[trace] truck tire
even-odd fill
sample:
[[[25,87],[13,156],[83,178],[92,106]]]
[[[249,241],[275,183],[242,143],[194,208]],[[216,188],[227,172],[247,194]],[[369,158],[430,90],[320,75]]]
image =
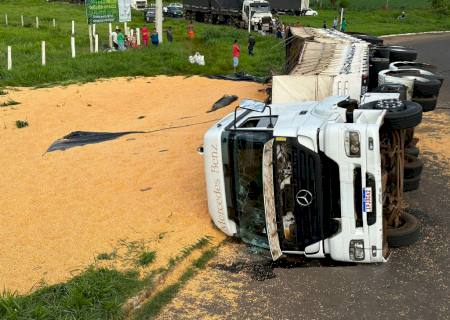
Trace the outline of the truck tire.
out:
[[[399,100],[407,100],[407,88],[405,85],[398,83],[384,83],[375,88],[374,92],[387,93],[399,93],[400,95]]]
[[[419,156],[420,152],[419,148],[415,147],[416,146],[413,146],[405,148],[405,154],[408,155],[412,156],[417,157]]]
[[[394,48],[390,53],[390,60],[391,62],[404,61],[415,61],[417,57],[417,53],[418,52],[413,49],[407,48]]]
[[[433,65],[425,63],[418,62],[404,61],[397,61],[399,62],[394,62],[390,64],[389,69],[393,71],[403,70],[408,69],[418,69],[425,70],[431,72],[435,72],[437,71],[437,67]]]
[[[419,223],[417,218],[407,212],[403,212],[401,217],[405,224],[397,228],[387,228],[387,242],[390,247],[396,247],[407,246],[412,244],[416,242],[419,238]]]
[[[404,184],[403,191],[406,192],[414,191],[418,189],[419,189],[420,183],[420,176],[418,176],[414,178],[405,178],[404,181],[403,186]]]
[[[433,97],[413,97],[412,100],[413,101],[420,104],[422,107],[423,112],[427,112],[432,111],[436,108],[437,102],[437,97],[435,96],[431,96]]]
[[[423,161],[417,157],[406,154],[405,156],[404,171],[404,178],[407,179],[412,179],[416,177],[420,176],[423,169]]]
[[[375,36],[370,35],[356,32],[345,32],[355,38],[368,42],[374,45],[382,45],[384,40]]]
[[[442,83],[442,81],[437,78],[433,76],[429,76],[421,75],[417,77],[416,78],[414,84],[414,95],[427,96],[438,96]]]
[[[375,101],[364,104],[359,107],[361,109],[366,109],[387,110],[384,120],[384,125],[393,130],[401,130],[406,129],[413,128],[420,124],[422,120],[422,109],[420,105],[414,102],[409,101],[387,100],[383,100],[379,101]]]

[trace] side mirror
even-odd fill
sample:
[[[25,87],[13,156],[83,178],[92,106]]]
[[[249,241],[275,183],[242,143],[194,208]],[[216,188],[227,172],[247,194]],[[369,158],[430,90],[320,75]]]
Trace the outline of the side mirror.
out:
[[[234,129],[236,129],[237,119],[237,109],[239,108],[248,110],[262,113],[266,108],[269,108],[269,123],[268,128],[273,128],[272,119],[272,114],[271,107],[263,102],[249,99],[243,99],[240,103],[235,109],[234,116]]]
[[[263,102],[254,100],[247,99],[245,99],[240,102],[239,107],[243,109],[249,110],[257,112],[262,112],[265,110],[266,106],[267,105]]]

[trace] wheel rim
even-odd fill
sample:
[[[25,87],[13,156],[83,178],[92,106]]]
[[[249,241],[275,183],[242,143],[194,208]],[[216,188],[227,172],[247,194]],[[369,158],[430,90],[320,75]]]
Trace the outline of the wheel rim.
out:
[[[386,110],[390,112],[397,112],[405,110],[406,108],[405,104],[401,101],[397,100],[380,100],[375,102],[374,109],[382,110]]]

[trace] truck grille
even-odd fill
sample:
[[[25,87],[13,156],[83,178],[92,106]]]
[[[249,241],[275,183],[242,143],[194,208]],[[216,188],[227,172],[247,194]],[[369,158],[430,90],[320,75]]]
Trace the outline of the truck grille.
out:
[[[338,223],[333,218],[340,218],[340,193],[339,168],[336,163],[321,153],[317,153],[299,145],[297,140],[289,138],[286,143],[290,146],[289,155],[292,166],[292,176],[289,188],[284,187],[281,193],[279,184],[275,185],[275,193],[281,195],[276,197],[276,202],[281,244],[283,250],[296,250],[303,251],[307,246],[329,237],[338,230]],[[282,214],[292,210],[295,220],[295,244],[292,239],[285,238]],[[281,168],[276,168],[276,161],[274,161],[275,181],[283,180]],[[286,197],[286,190],[291,194]]]

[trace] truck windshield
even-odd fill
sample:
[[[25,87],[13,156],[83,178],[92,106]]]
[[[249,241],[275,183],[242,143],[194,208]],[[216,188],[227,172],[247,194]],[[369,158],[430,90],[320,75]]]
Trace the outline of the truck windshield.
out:
[[[264,144],[272,137],[271,132],[261,131],[247,131],[243,132],[235,131],[229,133],[228,149],[232,159],[229,159],[232,166],[232,176],[234,197],[237,216],[239,220],[239,232],[241,239],[245,242],[261,247],[268,248],[268,241],[266,231],[263,190],[262,167],[262,161]]]
[[[251,6],[252,10],[252,12],[257,13],[270,13],[270,9],[268,5],[259,5],[255,6]]]

